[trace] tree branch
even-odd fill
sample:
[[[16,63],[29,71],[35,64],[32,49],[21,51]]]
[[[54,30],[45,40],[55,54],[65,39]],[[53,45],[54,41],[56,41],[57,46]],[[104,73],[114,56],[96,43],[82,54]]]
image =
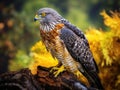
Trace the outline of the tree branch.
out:
[[[66,71],[62,72],[59,76],[55,78],[53,74],[51,73],[50,72],[51,68],[47,68],[39,66],[38,65],[38,70],[36,75],[32,75],[29,69],[23,69],[19,71],[9,72],[5,73],[0,75],[0,90],[7,90],[5,89],[10,90],[97,90],[93,88],[89,88],[76,79],[76,78],[73,74]]]

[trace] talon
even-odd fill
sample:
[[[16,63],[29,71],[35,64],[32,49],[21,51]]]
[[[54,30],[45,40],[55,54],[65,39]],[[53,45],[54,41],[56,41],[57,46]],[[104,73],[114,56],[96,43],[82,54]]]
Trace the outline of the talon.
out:
[[[59,67],[54,67],[49,71],[52,72],[53,72],[55,78],[56,77],[62,72],[66,70],[65,69],[63,65]]]
[[[53,72],[59,69],[58,67],[54,67],[49,71],[52,72]]]
[[[75,75],[79,78],[83,75],[79,72],[81,71],[77,71],[76,73],[75,71]]]
[[[80,71],[76,71],[75,74],[80,81],[87,84],[88,86],[89,84],[87,80],[82,74]]]

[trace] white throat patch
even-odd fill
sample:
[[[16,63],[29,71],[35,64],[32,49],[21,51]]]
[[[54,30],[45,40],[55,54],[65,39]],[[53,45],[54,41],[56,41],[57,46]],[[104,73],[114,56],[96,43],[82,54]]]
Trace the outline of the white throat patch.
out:
[[[40,25],[40,29],[46,32],[49,32],[55,29],[56,24],[60,23],[58,22],[52,22],[48,24],[47,23],[41,24]]]

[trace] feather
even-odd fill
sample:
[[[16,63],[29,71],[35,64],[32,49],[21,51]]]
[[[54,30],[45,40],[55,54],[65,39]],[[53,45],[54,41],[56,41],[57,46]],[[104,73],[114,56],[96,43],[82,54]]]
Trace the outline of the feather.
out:
[[[88,80],[91,85],[92,86],[94,86],[91,84],[95,84],[94,85],[95,86],[100,89],[103,90],[103,88],[99,79],[98,74],[97,76],[98,69],[95,62],[89,47],[90,46],[86,45],[86,43],[82,40],[84,39],[80,37],[70,29],[66,27],[62,29],[61,32],[60,37],[63,41],[66,47],[70,54],[74,59],[75,60],[81,64],[82,66],[82,68],[79,68],[80,72],[83,68],[84,70],[84,72],[81,72]],[[95,73],[95,78],[93,75],[92,77],[92,73],[94,75]]]

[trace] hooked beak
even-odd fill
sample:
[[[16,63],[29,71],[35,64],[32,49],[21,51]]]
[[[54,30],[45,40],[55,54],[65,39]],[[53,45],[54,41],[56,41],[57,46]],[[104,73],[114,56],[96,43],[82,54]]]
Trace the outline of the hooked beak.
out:
[[[35,15],[34,20],[35,21],[42,19],[37,15]]]

